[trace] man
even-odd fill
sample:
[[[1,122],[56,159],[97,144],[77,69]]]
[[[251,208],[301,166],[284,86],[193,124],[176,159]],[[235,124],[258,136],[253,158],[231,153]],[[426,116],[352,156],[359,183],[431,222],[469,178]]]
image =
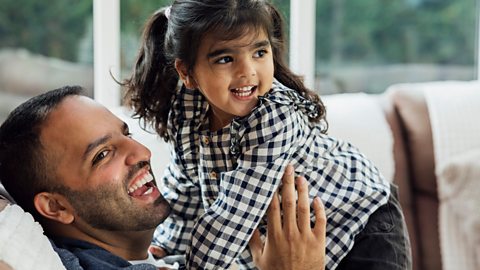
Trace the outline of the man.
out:
[[[81,87],[64,87],[33,98],[14,110],[0,128],[0,179],[9,193],[21,207],[31,213],[42,225],[46,233],[52,240],[65,266],[69,269],[157,269],[153,265],[144,263],[157,263],[147,252],[154,230],[169,215],[170,207],[158,191],[150,164],[151,153],[148,149],[131,138],[127,125],[98,103],[81,95]],[[299,213],[295,211],[295,192],[292,170],[290,166],[284,177],[283,203],[284,220],[281,224],[278,199],[274,198],[268,214],[269,221],[268,234],[265,247],[256,233],[251,242],[251,249],[258,266],[263,269],[323,269],[323,262],[325,234],[325,215],[321,205],[317,199],[314,204],[317,221],[314,229],[310,229],[308,194],[305,181],[298,177],[297,184]]]

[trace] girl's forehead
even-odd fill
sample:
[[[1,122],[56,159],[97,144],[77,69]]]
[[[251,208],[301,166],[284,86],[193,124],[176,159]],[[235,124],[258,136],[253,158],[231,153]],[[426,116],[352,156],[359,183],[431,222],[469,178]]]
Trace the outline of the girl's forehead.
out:
[[[206,34],[202,40],[202,45],[206,45],[209,44],[209,48],[226,47],[247,47],[260,41],[269,40],[267,33],[263,28],[257,28],[249,27],[240,29],[233,34],[226,33],[222,33],[218,31],[212,31]]]

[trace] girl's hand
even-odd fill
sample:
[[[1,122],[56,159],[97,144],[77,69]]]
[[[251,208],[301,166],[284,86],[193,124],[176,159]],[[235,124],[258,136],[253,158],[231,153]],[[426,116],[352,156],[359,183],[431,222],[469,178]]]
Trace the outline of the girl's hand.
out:
[[[260,231],[256,230],[249,244],[253,257],[257,267],[263,270],[276,269],[276,270],[285,269],[293,270],[296,269],[314,269],[323,270],[325,262],[325,238],[326,218],[324,208],[319,198],[315,198],[313,204],[316,220],[314,229],[310,227],[310,211],[308,195],[308,187],[305,178],[299,177],[294,181],[293,167],[289,165],[286,170],[282,180],[283,181],[282,194],[283,224],[282,224],[280,212],[280,204],[277,194],[273,199],[269,207],[267,214],[268,221],[267,230],[267,236],[263,244],[259,232]],[[296,201],[294,182],[297,184],[298,200]]]
[[[162,258],[168,255],[166,251],[162,248],[158,246],[152,245],[150,245],[149,250],[149,251],[154,257],[158,258]]]

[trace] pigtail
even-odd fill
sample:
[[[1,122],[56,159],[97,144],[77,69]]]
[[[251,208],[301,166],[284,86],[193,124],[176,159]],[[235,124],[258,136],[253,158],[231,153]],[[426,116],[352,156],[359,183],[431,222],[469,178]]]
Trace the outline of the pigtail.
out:
[[[121,84],[126,87],[126,92],[125,97],[126,103],[134,109],[134,117],[139,118],[144,120],[143,125],[149,124],[153,126],[158,134],[167,141],[168,140],[167,125],[168,116],[171,106],[171,102],[172,96],[177,88],[179,78],[174,66],[174,58],[167,53],[165,43],[168,26],[168,20],[165,15],[166,7],[152,15],[145,26],[142,38],[142,42],[131,77]]]
[[[286,49],[284,44],[287,44],[284,28],[284,21],[282,16],[272,3],[266,2],[267,8],[270,14],[272,21],[272,42],[274,65],[274,75],[277,80],[284,85],[299,92],[302,96],[315,103],[318,108],[318,113],[316,117],[310,119],[310,121],[315,122],[323,121],[325,125],[324,133],[328,128],[328,124],[326,120],[326,110],[324,105],[319,96],[313,91],[306,88],[301,77],[293,73],[285,62]]]

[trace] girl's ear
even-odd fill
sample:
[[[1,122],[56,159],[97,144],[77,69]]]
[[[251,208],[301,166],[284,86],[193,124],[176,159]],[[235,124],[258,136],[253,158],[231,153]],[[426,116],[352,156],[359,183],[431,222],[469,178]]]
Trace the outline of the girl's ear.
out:
[[[196,88],[196,84],[194,79],[193,78],[193,77],[188,75],[188,69],[184,62],[177,58],[175,61],[175,68],[180,78],[183,82],[186,88],[190,89],[194,89]]]
[[[74,220],[73,208],[71,206],[64,196],[58,194],[54,194],[47,192],[42,192],[35,195],[34,200],[34,205],[37,211],[43,216],[48,219],[56,221],[65,224],[71,224]]]

